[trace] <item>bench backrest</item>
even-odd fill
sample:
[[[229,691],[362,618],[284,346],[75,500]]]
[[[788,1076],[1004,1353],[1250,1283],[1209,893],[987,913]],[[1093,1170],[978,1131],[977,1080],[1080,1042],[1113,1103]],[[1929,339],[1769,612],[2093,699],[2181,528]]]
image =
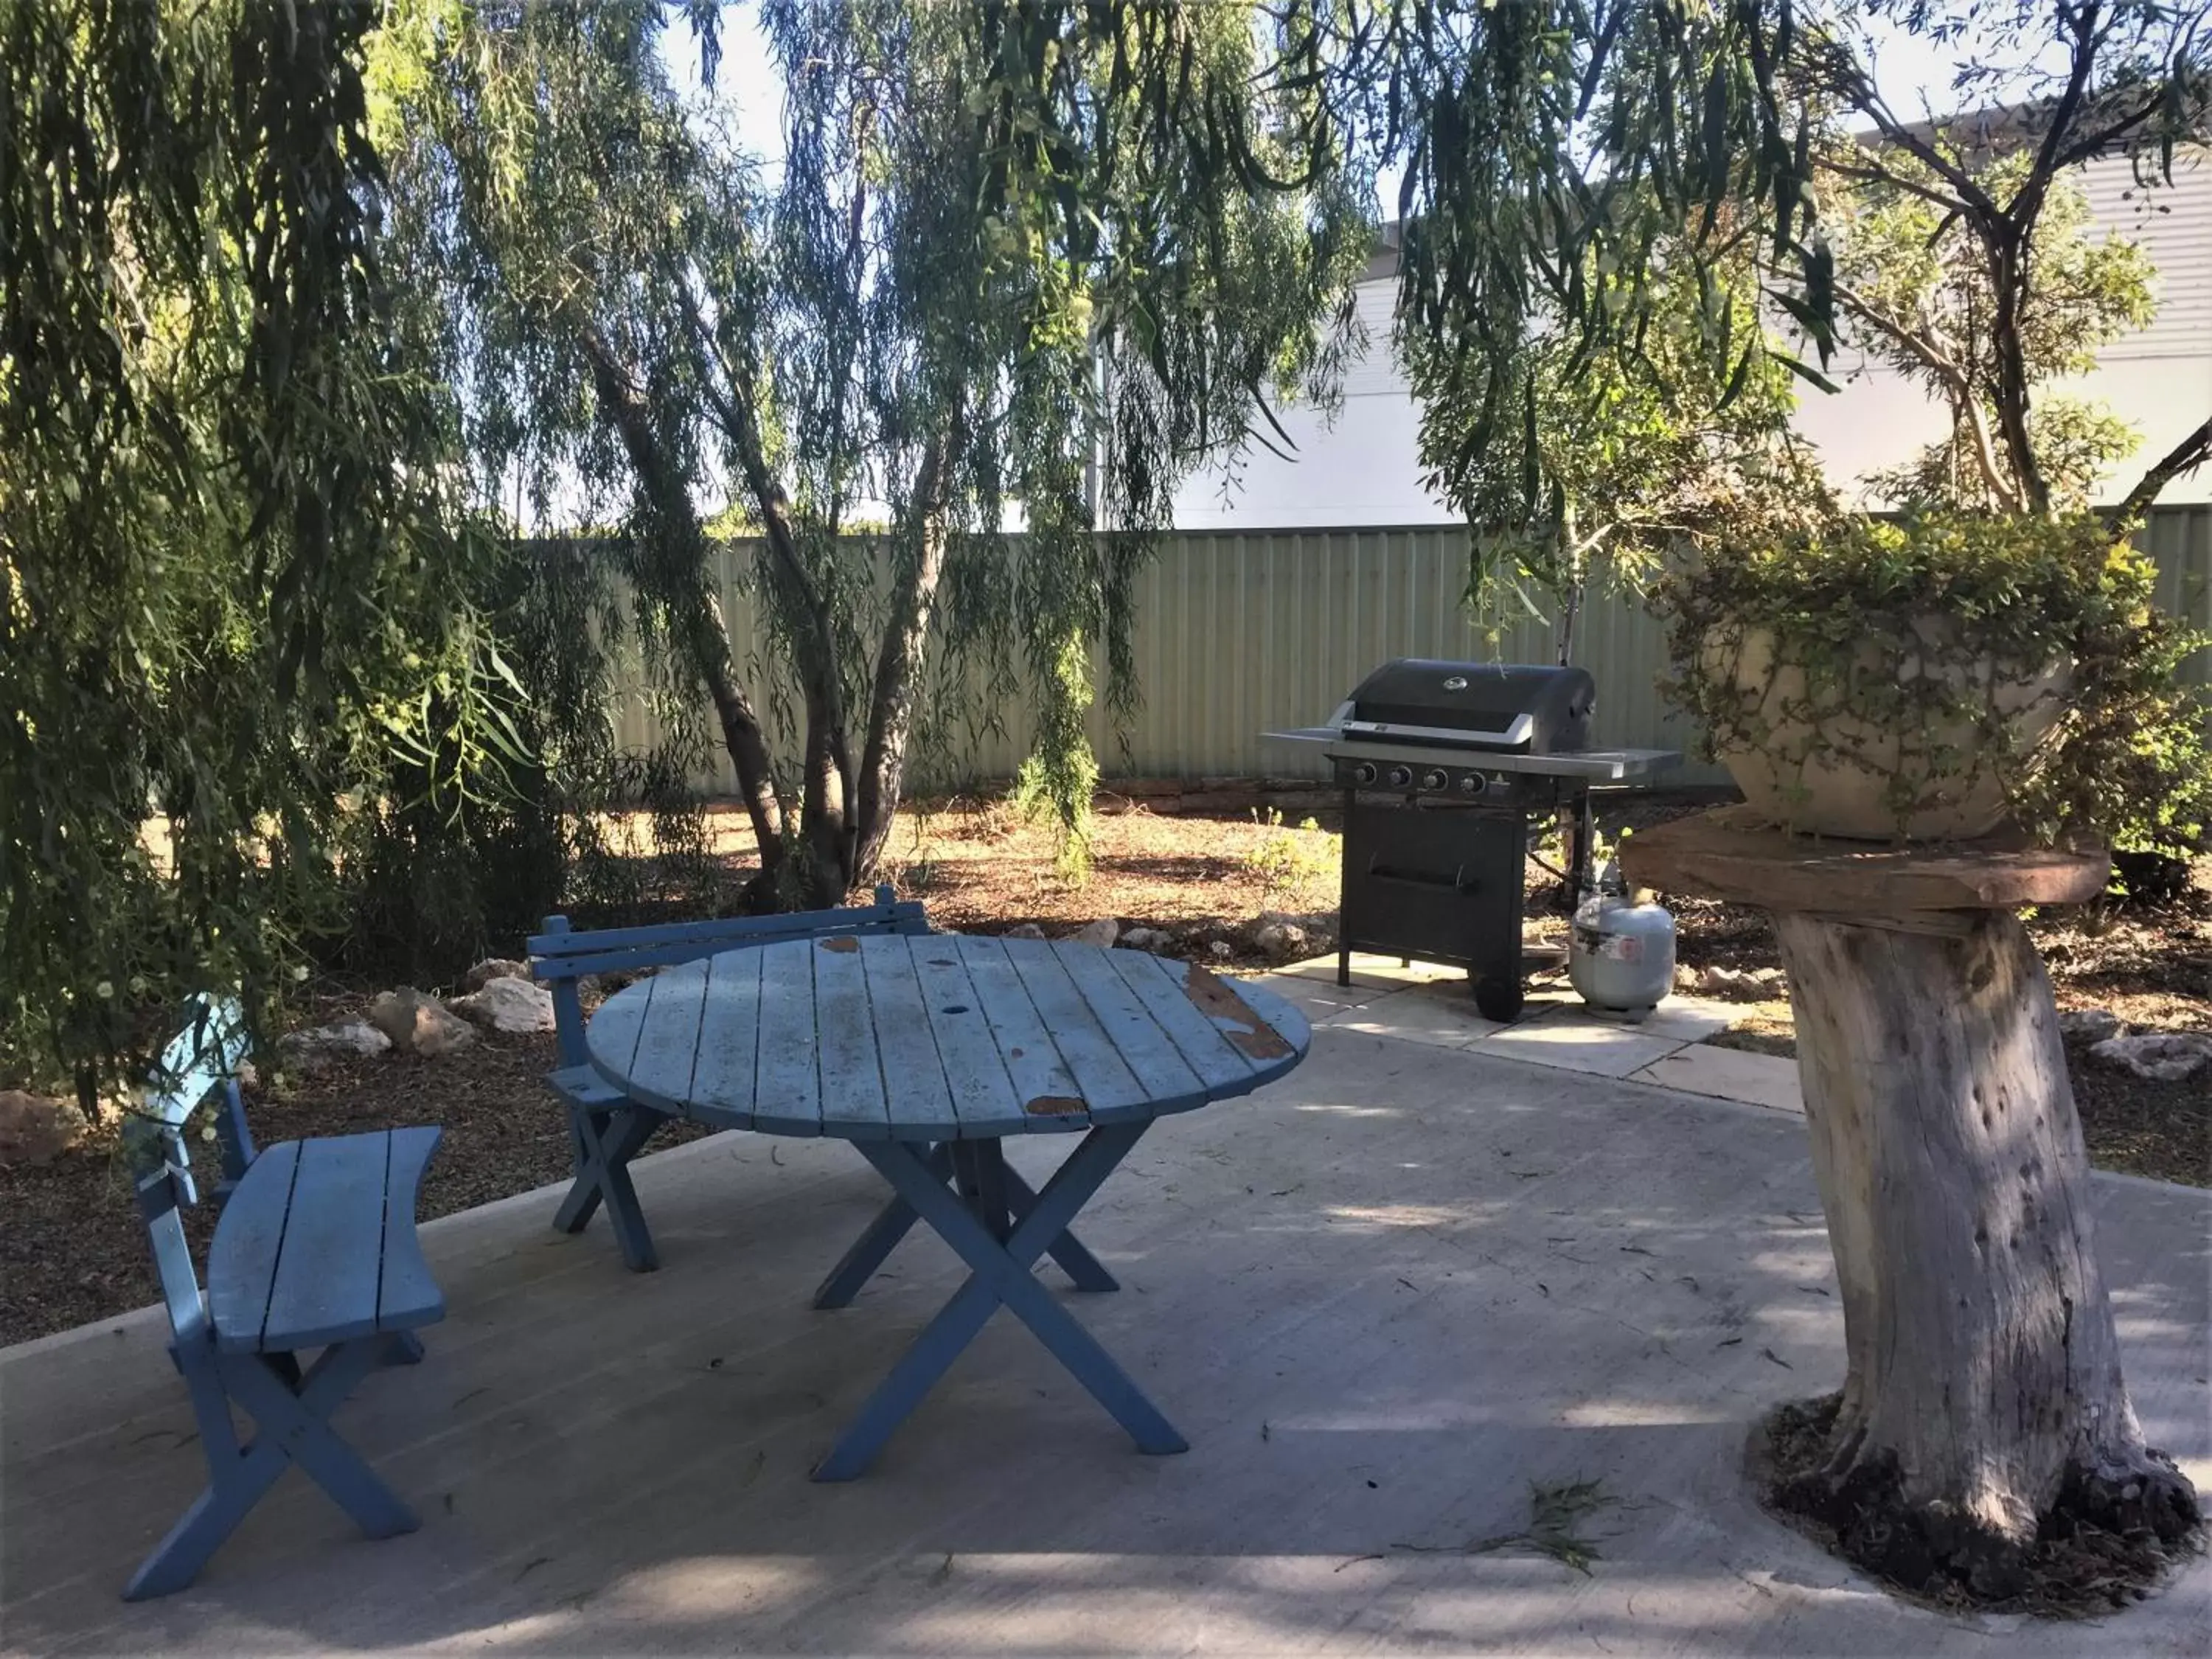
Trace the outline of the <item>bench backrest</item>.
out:
[[[134,1110],[139,1173],[163,1173],[179,1183],[177,1200],[188,1204],[198,1200],[184,1127],[210,1092],[219,1093],[214,1122],[222,1157],[222,1182],[217,1195],[241,1176],[255,1153],[240,1097],[237,1073],[250,1051],[251,1042],[243,1009],[235,1000],[201,994],[186,1003],[185,1026],[167,1045],[140,1091]]]
[[[220,1091],[214,1123],[221,1156],[222,1180],[216,1190],[219,1199],[241,1178],[256,1154],[242,1109],[236,1074],[252,1046],[242,1007],[234,1000],[202,994],[186,1005],[185,1025],[164,1051],[143,1090],[126,1131],[137,1176],[136,1188],[173,1332],[180,1342],[189,1342],[206,1330],[204,1304],[178,1209],[198,1200],[185,1130],[189,1119],[211,1091]]]
[[[542,933],[527,941],[532,976],[550,988],[562,1065],[573,1066],[588,1063],[577,981],[587,975],[676,965],[732,949],[752,947],[792,939],[843,934],[927,934],[931,931],[921,901],[896,901],[890,886],[878,885],[872,904],[765,915],[581,932],[572,931],[564,915],[548,916]]]

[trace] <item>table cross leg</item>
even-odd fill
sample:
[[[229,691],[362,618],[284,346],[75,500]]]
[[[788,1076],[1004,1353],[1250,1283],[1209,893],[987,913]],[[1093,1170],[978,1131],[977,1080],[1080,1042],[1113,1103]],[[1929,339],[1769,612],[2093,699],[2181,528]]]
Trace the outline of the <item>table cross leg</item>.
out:
[[[1048,1253],[1066,1274],[1076,1290],[1086,1292],[1109,1292],[1119,1290],[1118,1281],[1076,1237],[1072,1231],[1063,1231],[1048,1249]],[[1038,1201],[1037,1195],[1018,1170],[1008,1164],[1002,1164],[1006,1196],[1012,1220],[1018,1226],[1030,1213]]]
[[[812,1304],[817,1310],[847,1308],[920,1218],[903,1197],[894,1196],[829,1274],[816,1292]],[[950,1143],[941,1143],[929,1147],[924,1161],[933,1179],[940,1183],[951,1178],[954,1160]]]
[[[920,1218],[904,1197],[894,1196],[818,1287],[811,1304],[819,1310],[847,1308]],[[973,1142],[939,1143],[929,1150],[925,1162],[940,1183],[952,1180],[955,1170],[955,1145],[975,1147],[977,1154],[996,1161],[996,1178],[1002,1185],[1004,1211],[1012,1224],[1018,1224],[1033,1210],[1038,1197],[1022,1176],[1003,1159],[1002,1143],[995,1139]],[[1077,1289],[1086,1293],[1118,1291],[1119,1283],[1070,1231],[1063,1231],[1047,1250]]]
[[[1047,1184],[1009,1237],[1001,1243],[930,1170],[927,1158],[909,1145],[894,1141],[855,1143],[894,1188],[971,1268],[970,1277],[918,1337],[862,1407],[835,1448],[813,1473],[818,1480],[856,1478],[1001,1304],[1008,1308],[1147,1453],[1163,1455],[1187,1450],[1187,1443],[1091,1335],[1038,1284],[1030,1269],[1140,1138],[1149,1121],[1094,1127]]]

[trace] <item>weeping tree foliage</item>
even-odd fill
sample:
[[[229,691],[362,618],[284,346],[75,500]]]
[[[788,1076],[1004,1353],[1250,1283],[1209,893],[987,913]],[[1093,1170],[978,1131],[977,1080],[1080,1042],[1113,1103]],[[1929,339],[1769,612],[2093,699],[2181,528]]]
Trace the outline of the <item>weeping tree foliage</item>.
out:
[[[1811,522],[1834,506],[1815,459],[1790,430],[1793,380],[1775,349],[1746,349],[1760,291],[1757,263],[1740,243],[1730,255],[1716,248],[1700,258],[1664,244],[1635,333],[1582,340],[1556,303],[1541,303],[1509,368],[1506,397],[1520,415],[1471,450],[1465,435],[1484,420],[1493,365],[1409,329],[1399,345],[1422,411],[1421,452],[1431,486],[1478,527],[1471,598],[1486,607],[1517,603],[1533,615],[1554,614],[1558,661],[1570,662],[1588,586],[1601,570],[1632,590],[1642,588],[1669,551],[1775,533]]]
[[[0,9],[0,1067],[13,1081],[72,1075],[87,1107],[118,1065],[137,1072],[190,993],[240,986],[261,1004],[316,937],[347,919],[340,867],[384,812],[419,807],[450,822],[512,740],[500,706],[513,695],[471,599],[499,558],[445,486],[459,432],[450,398],[422,369],[419,317],[386,285],[377,258],[378,159],[366,140],[361,52],[377,11],[370,3],[156,5],[147,0],[27,0]]]
[[[762,14],[786,86],[786,160],[766,182],[700,100],[667,82],[655,4],[416,9],[383,77],[396,213],[462,319],[453,336],[481,465],[524,468],[548,503],[566,477],[622,514],[621,568],[638,597],[642,635],[707,692],[763,854],[762,902],[822,903],[870,877],[882,852],[929,690],[981,674],[995,700],[1035,706],[1041,786],[1072,824],[1089,808],[1085,723],[1098,654],[1117,707],[1135,696],[1127,635],[1131,576],[1165,526],[1176,483],[1204,459],[1253,441],[1267,395],[1322,386],[1346,341],[1351,291],[1370,236],[1357,173],[1316,94],[1270,79],[1266,20],[1249,7],[772,3]],[[760,561],[744,577],[770,622],[772,663],[736,661],[705,527],[716,484],[760,527]],[[772,754],[756,685],[799,714],[799,753]],[[719,45],[711,9],[696,20],[709,64]]]
[[[1501,574],[1571,591],[1595,548],[1681,518],[1686,503],[1759,447],[1784,395],[1775,368],[1801,368],[1767,337],[1746,274],[1754,247],[1796,270],[1813,318],[1826,318],[1826,254],[1812,240],[1808,120],[1777,76],[1798,26],[1791,0],[1540,0],[1498,7],[1475,0],[1344,0],[1310,10],[1301,58],[1344,125],[1401,179],[1397,337],[1419,394],[1424,465],[1479,530],[1470,583],[1479,595]],[[1645,465],[1697,467],[1681,501],[1634,488]]]

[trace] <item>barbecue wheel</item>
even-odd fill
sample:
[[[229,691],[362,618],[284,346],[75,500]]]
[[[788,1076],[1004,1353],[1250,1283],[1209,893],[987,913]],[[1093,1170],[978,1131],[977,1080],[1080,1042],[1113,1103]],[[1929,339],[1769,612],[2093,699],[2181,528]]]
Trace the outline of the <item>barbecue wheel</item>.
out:
[[[1493,978],[1477,981],[1474,988],[1474,999],[1480,1012],[1486,1018],[1502,1023],[1509,1023],[1517,1018],[1523,1006],[1523,994],[1519,982]]]

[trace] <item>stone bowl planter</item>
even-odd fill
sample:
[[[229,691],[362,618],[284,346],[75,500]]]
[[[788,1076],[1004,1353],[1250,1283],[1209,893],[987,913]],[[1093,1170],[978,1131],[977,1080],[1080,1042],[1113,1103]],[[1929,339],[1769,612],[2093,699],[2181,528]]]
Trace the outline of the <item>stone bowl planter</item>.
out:
[[[1970,662],[1948,647],[1957,631],[1950,619],[1933,615],[1913,625],[1922,645],[1901,651],[1869,640],[1843,673],[1808,677],[1802,656],[1770,629],[1717,629],[1706,636],[1699,667],[1715,683],[1735,685],[1746,728],[1759,737],[1720,746],[1719,756],[1750,805],[1764,817],[1795,833],[1887,842],[1980,839],[2005,827],[2009,785],[2055,732],[2068,707],[2072,665],[2059,662],[2031,677],[2001,673],[1987,657]],[[1925,715],[1887,726],[1866,716],[1854,690],[1873,685],[1926,688]],[[1953,713],[1963,707],[1989,711],[1984,718]]]

